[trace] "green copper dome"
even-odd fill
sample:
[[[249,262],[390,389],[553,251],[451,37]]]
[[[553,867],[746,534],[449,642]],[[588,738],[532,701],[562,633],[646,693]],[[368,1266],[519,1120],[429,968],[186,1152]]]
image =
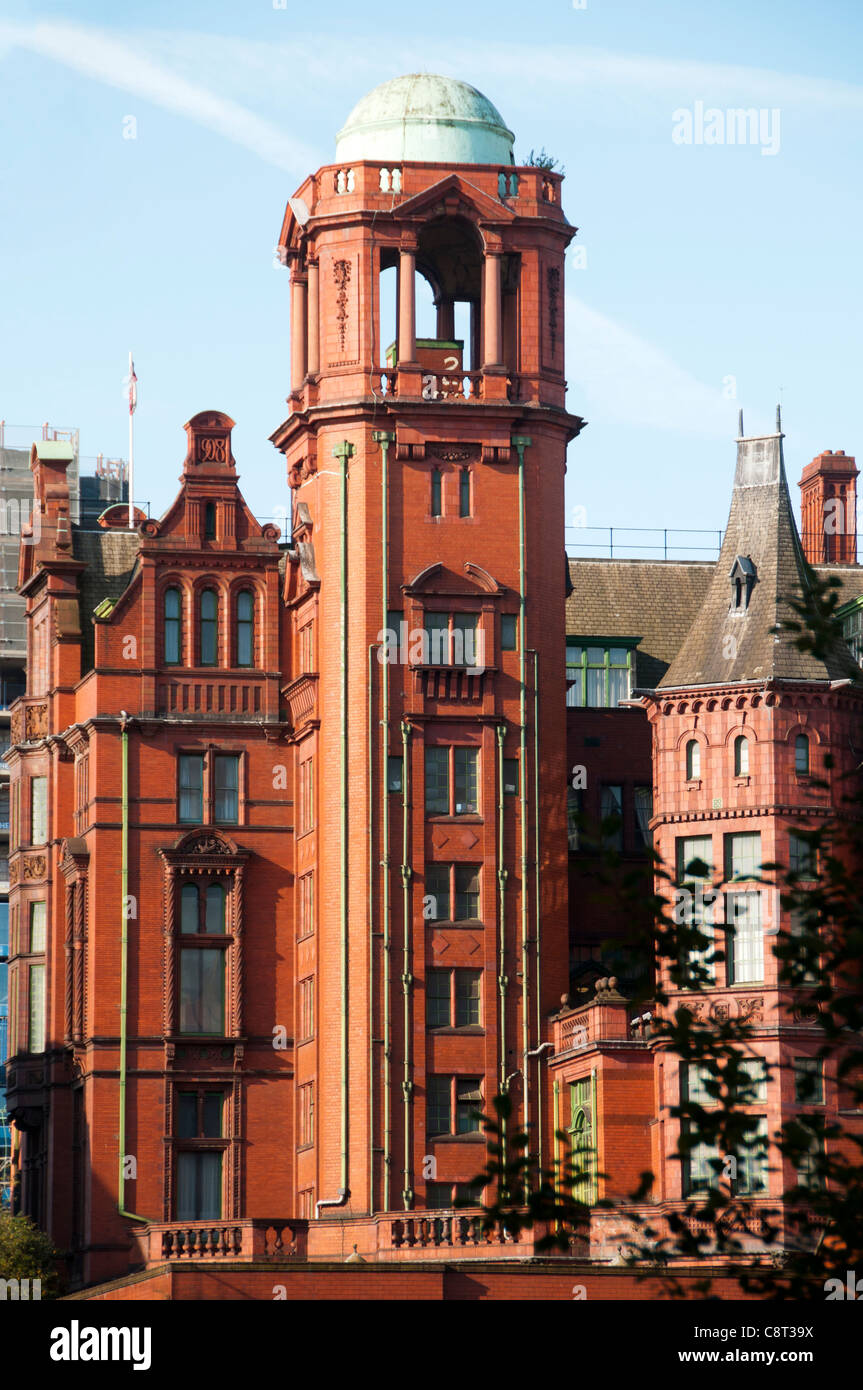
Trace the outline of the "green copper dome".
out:
[[[396,165],[404,161],[427,161],[454,164],[514,164],[512,145],[514,137],[494,105],[474,87],[455,79],[429,74],[410,74],[380,84],[357,103],[337,137],[336,157],[339,163],[366,160],[382,160]]]

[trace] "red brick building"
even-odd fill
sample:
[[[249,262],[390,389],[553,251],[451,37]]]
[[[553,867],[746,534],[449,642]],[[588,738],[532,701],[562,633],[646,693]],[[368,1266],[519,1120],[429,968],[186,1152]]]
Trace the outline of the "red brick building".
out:
[[[429,1257],[489,1260],[473,1221],[452,1212],[455,1198],[476,1194],[486,1148],[476,1115],[503,1088],[543,1166],[560,1155],[556,1129],[595,1143],[611,1192],[624,1197],[652,1164],[660,1177],[657,1201],[680,1201],[673,1170],[672,1070],[628,1004],[622,919],[593,895],[591,857],[573,816],[621,814],[617,850],[647,874],[646,849],[654,837],[672,863],[689,821],[714,838],[749,834],[755,816],[766,848],[784,848],[798,818],[810,810],[808,776],[859,717],[859,695],[836,688],[837,670],[795,670],[789,646],[765,656],[747,634],[765,633],[777,582],[805,582],[778,437],[740,442],[738,470],[756,467],[759,485],[739,481],[719,565],[565,562],[563,519],[565,452],[584,422],[567,411],[563,376],[563,254],[574,232],[562,209],[560,175],[512,161],[512,138],[492,104],[464,84],[423,76],[397,79],[363,99],[340,134],[336,162],[315,172],[289,201],[279,242],[290,271],[291,377],[287,417],[272,436],[291,490],[289,535],[254,521],[238,488],[230,419],[214,410],[188,423],[181,491],[161,520],[85,531],[70,516],[64,458],[56,450],[31,455],[42,535],[23,551],[29,686],[13,711],[9,1105],[15,1123],[17,1200],[69,1252],[72,1277],[81,1286],[133,1276],[116,1296],[164,1296],[180,1263],[194,1275],[174,1296],[225,1296],[219,1278],[250,1297],[271,1297],[275,1265],[359,1256],[393,1264]],[[763,951],[764,979],[716,980],[716,1007],[762,1002],[776,986]],[[732,584],[751,597],[735,623],[741,651],[730,666],[720,653]],[[765,1029],[764,1050],[771,1060],[811,1051],[811,1039]],[[437,317],[434,337],[417,336],[417,280],[429,285]],[[618,1230],[596,1222],[583,1255],[607,1262]],[[395,339],[387,342],[387,278],[396,277]],[[772,1125],[791,1102],[777,1093],[765,1111]],[[794,764],[804,733],[810,748],[809,774]],[[745,743],[750,771],[729,771]],[[529,1240],[497,1254],[530,1256]]]

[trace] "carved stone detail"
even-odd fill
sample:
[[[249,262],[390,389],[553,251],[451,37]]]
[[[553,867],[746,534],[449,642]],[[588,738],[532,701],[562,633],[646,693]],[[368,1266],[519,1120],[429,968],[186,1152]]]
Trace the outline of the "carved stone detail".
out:
[[[351,278],[351,265],[349,261],[344,259],[337,259],[333,265],[333,278],[338,290],[336,301],[337,306],[336,317],[340,342],[340,350],[344,351],[345,345],[348,315],[347,303],[348,299],[347,287]]]
[[[548,315],[551,355],[555,355],[556,351],[558,328],[558,306],[560,291],[560,283],[561,275],[558,267],[547,267]]]

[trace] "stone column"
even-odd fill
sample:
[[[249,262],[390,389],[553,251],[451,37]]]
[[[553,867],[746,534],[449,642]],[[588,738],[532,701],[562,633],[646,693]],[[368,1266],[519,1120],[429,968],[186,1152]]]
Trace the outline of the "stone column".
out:
[[[307,370],[309,377],[316,376],[320,370],[320,327],[319,304],[319,261],[310,259],[308,263],[308,305]]]
[[[453,340],[455,332],[454,303],[452,299],[441,298],[437,307],[437,335],[440,340]]]
[[[501,254],[486,251],[484,262],[483,287],[484,345],[484,355],[483,368],[500,366],[502,357],[501,313]]]
[[[291,279],[291,391],[295,392],[300,390],[306,374],[306,292],[307,288],[305,276],[295,266]]]
[[[415,363],[416,357],[415,265],[416,259],[415,249],[401,248],[399,260],[399,306],[398,329],[398,366]]]

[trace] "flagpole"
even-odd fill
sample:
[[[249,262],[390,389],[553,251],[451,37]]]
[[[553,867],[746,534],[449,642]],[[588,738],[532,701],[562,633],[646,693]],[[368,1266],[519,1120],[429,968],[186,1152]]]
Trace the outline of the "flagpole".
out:
[[[134,415],[133,394],[134,387],[133,382],[134,368],[131,350],[129,356],[129,459],[128,482],[128,529],[134,529],[134,437],[133,423]]]

